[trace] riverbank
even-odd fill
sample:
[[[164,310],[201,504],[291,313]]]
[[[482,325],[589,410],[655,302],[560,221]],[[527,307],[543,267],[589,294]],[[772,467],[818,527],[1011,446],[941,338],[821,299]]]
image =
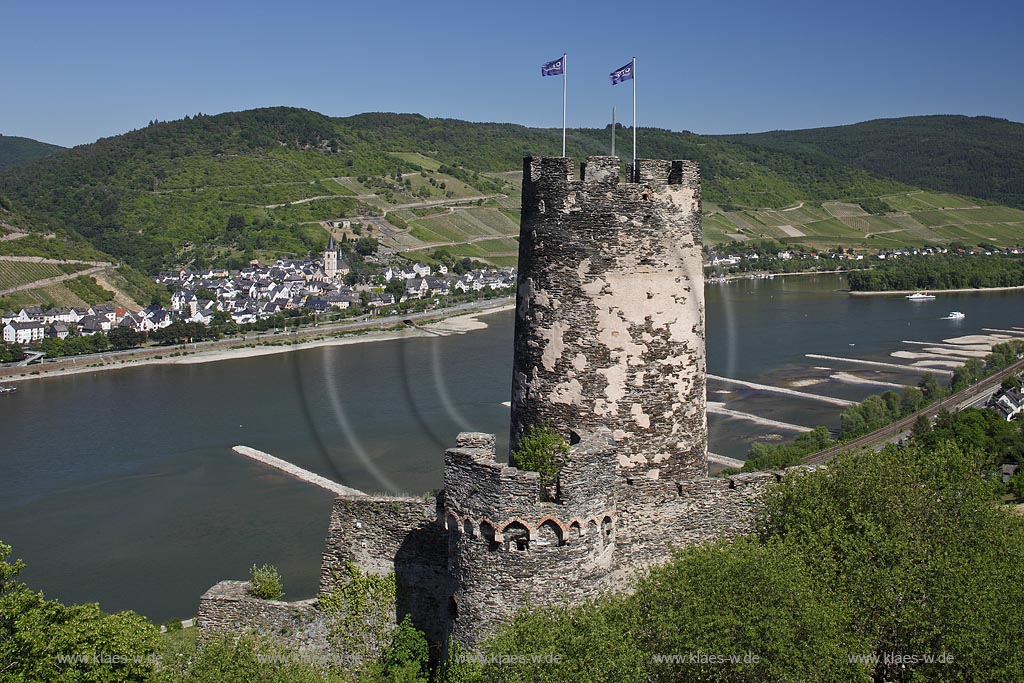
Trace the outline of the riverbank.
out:
[[[487,323],[476,318],[513,309],[514,302],[502,300],[473,310],[452,309],[392,318],[330,331],[312,328],[292,336],[280,335],[262,335],[253,341],[238,338],[180,346],[150,348],[104,354],[100,356],[70,357],[46,364],[3,368],[0,372],[0,382],[15,382],[137,367],[156,364],[197,364],[285,353],[322,347],[456,334],[487,328]],[[404,325],[403,320],[423,321],[423,324]]]
[[[929,294],[976,293],[998,292],[1005,291],[1019,291],[1024,290],[1024,286],[1008,286],[1004,287],[974,288],[967,288],[934,290],[930,289],[874,291],[849,291],[850,296],[882,296],[889,295],[893,296],[902,295],[910,295],[919,292],[926,292]]]
[[[818,270],[809,270],[794,272],[785,272],[753,271],[742,273],[735,273],[722,276],[726,281],[743,280],[772,279],[763,277],[763,276],[782,277],[836,274],[845,274],[857,270],[869,270],[869,268],[850,268],[848,269]],[[713,284],[715,279],[705,277],[705,284]]]

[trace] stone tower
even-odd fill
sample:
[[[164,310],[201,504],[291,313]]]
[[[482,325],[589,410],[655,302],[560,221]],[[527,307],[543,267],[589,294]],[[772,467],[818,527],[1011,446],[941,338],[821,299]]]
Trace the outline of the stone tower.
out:
[[[329,281],[333,281],[337,277],[338,259],[338,253],[332,233],[329,238],[328,245],[323,255],[324,267],[324,272],[326,277]]]
[[[638,160],[633,182],[620,182],[618,157],[590,157],[581,167],[580,179],[574,181],[569,158],[525,158],[512,390],[511,437],[513,447],[526,428],[546,422],[565,435],[604,428],[611,429],[620,479],[685,480],[706,477],[705,339],[699,166],[691,161]]]

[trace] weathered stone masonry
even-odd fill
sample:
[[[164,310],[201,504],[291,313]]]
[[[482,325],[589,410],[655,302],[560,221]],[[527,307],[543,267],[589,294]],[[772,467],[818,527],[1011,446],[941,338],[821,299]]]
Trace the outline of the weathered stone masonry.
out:
[[[364,572],[395,573],[399,592],[396,621],[408,613],[438,649],[449,636],[472,648],[522,606],[580,602],[608,590],[629,590],[635,572],[667,560],[670,548],[747,532],[763,491],[780,476],[771,472],[708,479],[706,461],[705,347],[699,168],[694,162],[639,160],[633,182],[620,182],[617,157],[589,157],[575,181],[568,158],[525,159],[510,428],[512,444],[531,426],[549,423],[573,443],[554,490],[542,488],[538,474],[498,461],[492,434],[464,433],[444,456],[445,488],[436,498],[341,496],[334,503],[322,566],[321,593],[332,590],[349,561]],[[216,626],[247,610],[208,594],[200,610],[206,624]]]
[[[694,162],[638,161],[639,183],[620,183],[617,157],[590,157],[581,170],[582,180],[573,181],[569,159],[526,159],[524,171],[512,395],[511,439],[514,445],[526,426],[546,422],[565,432],[607,427],[618,444],[617,459],[622,476],[689,478],[706,476],[705,347],[699,168]]]

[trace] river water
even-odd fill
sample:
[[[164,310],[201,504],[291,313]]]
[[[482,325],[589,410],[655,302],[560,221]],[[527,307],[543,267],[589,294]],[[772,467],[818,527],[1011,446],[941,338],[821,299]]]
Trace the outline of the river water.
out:
[[[252,563],[274,563],[282,573],[288,600],[314,595],[332,495],[233,454],[231,447],[243,443],[362,490],[420,493],[440,487],[443,452],[459,431],[492,431],[504,443],[510,397],[512,312],[483,316],[489,327],[466,334],[329,347],[254,358],[188,365],[158,365],[19,383],[18,393],[0,396],[0,538],[29,564],[21,578],[50,597],[69,602],[99,601],[105,610],[133,609],[156,620],[193,615],[199,596],[219,579],[246,578]],[[1024,325],[1024,293],[947,294],[934,301],[914,304],[901,297],[849,297],[840,276],[801,276],[707,287],[709,373],[857,401],[886,387],[845,383],[829,377],[839,371],[892,383],[916,383],[919,371],[887,371],[806,358],[807,353],[905,363],[888,355],[897,349],[917,350],[904,340],[929,341]],[[712,380],[708,398],[734,410],[789,423],[837,427],[840,407],[812,400],[772,395]],[[710,415],[711,451],[742,459],[754,438],[777,439],[794,433],[745,420]],[[966,312],[964,321],[941,320],[951,309]]]

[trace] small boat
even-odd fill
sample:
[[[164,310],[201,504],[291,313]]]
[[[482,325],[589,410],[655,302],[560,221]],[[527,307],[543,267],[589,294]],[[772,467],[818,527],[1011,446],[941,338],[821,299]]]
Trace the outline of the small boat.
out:
[[[935,295],[928,294],[927,292],[917,292],[908,296],[904,297],[909,300],[918,301],[936,299]]]
[[[966,317],[964,313],[959,311],[951,311],[945,319],[950,320],[956,320],[963,319]]]
[[[0,386],[0,393],[14,393],[17,389],[17,387],[13,386]]]

